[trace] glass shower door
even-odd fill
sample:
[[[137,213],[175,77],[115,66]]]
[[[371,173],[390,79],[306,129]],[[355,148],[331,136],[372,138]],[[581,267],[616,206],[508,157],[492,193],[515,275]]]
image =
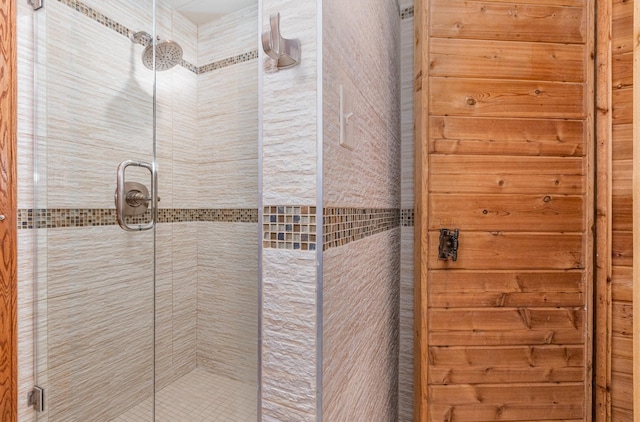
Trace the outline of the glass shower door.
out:
[[[167,421],[249,421],[258,419],[258,75],[258,0],[201,1],[195,10],[184,0],[44,0],[44,7],[34,13],[36,29],[36,127],[35,160],[37,177],[34,221],[36,269],[35,326],[36,385],[44,389],[44,411],[37,414],[38,422]]]
[[[148,404],[139,414],[146,421],[153,420],[154,373],[154,311],[155,229],[152,224],[153,188],[150,170],[155,171],[154,141],[155,135],[155,72],[145,67],[141,59],[147,40],[135,40],[133,35],[139,32],[154,34],[154,1],[49,0],[34,14],[36,65],[36,210],[34,218],[37,238],[36,349],[36,384],[45,390],[44,411],[38,414],[38,421],[114,421],[127,410],[141,403]],[[129,165],[124,174],[122,208],[138,214],[121,218],[121,224],[149,230],[124,231],[118,224],[119,217],[114,201],[118,165],[127,160],[146,165]]]

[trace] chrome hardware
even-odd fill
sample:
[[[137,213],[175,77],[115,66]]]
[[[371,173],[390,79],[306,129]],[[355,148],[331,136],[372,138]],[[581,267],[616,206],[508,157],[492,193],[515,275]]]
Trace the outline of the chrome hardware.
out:
[[[155,219],[155,211],[157,203],[157,199],[156,185],[156,173],[153,166],[149,163],[130,160],[126,160],[119,164],[117,171],[117,185],[115,195],[115,203],[117,219],[119,226],[126,231],[137,231],[148,230],[154,227]],[[148,169],[151,175],[151,192],[143,185],[139,183],[125,181],[125,171],[128,166],[134,166]],[[125,221],[125,216],[130,215],[140,215],[145,213],[151,202],[151,221],[144,225],[139,225],[135,227],[129,226]]]
[[[135,182],[125,182],[125,196],[124,215],[127,216],[143,215],[147,210],[150,202],[152,198],[149,195],[148,189],[143,184]]]
[[[286,39],[281,36],[280,29],[280,13],[270,14],[270,31],[262,33],[262,41],[264,52],[270,57],[276,61],[278,69],[282,69],[292,67],[299,64],[301,60],[301,44],[299,39]]]
[[[0,221],[4,221],[6,219],[5,215],[0,215]]]
[[[34,386],[32,390],[27,393],[28,405],[32,407],[36,412],[44,412],[44,389],[38,386]]]
[[[150,44],[152,40],[152,36],[148,33],[144,31],[140,31],[135,33],[131,33],[129,37],[132,42],[139,44],[146,47]]]
[[[438,259],[448,260],[451,256],[452,261],[457,261],[458,245],[458,241],[459,229],[452,230],[446,229],[441,229],[440,232],[439,244],[438,253]]]
[[[37,10],[43,7],[43,0],[27,0],[27,3],[32,6],[33,10]]]

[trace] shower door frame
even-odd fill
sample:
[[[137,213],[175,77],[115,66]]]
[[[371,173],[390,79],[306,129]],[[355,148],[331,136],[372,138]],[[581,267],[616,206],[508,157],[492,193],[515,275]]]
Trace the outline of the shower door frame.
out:
[[[0,0],[0,72],[3,76],[0,80],[0,169],[0,213],[6,217],[0,223],[0,235],[2,239],[2,262],[0,266],[0,348],[2,355],[9,357],[0,364],[0,381],[5,387],[0,394],[0,415],[3,421],[14,422],[17,418],[17,269],[16,184],[17,86],[16,5],[15,0]]]

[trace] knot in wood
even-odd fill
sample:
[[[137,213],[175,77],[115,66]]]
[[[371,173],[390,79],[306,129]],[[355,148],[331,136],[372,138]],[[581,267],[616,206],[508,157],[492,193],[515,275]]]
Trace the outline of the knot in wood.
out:
[[[466,104],[470,106],[474,106],[477,102],[475,98],[471,97],[467,97],[466,100]]]

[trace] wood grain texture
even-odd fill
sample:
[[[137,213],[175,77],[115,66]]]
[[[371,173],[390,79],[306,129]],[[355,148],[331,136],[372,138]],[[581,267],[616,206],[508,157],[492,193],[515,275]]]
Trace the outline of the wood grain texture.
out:
[[[0,235],[2,251],[2,259],[0,263],[0,420],[8,422],[17,421],[17,273],[16,262],[17,258],[16,185],[16,163],[17,102],[16,37],[16,6],[14,0],[0,0],[0,214],[5,216],[4,221],[0,221]]]
[[[421,120],[415,139],[421,150],[421,188],[416,190],[422,209],[415,237],[422,236],[419,257],[422,273],[415,285],[421,292],[423,342],[429,349],[429,356],[421,355],[422,377],[415,379],[427,383],[428,399],[421,402],[428,420],[450,421],[513,420],[585,420],[591,412],[591,366],[592,284],[585,281],[592,277],[593,174],[594,22],[594,1],[584,0],[525,2],[458,0],[432,0],[427,4],[431,15],[417,26],[422,90],[427,72],[429,94],[416,112],[416,121]],[[456,262],[437,259],[440,228],[460,228],[458,258]],[[546,357],[532,365],[531,352],[541,346]],[[519,402],[528,392],[548,388]]]
[[[534,5],[515,2],[506,3],[454,0],[432,0],[431,5],[432,23],[430,27],[430,36],[438,38],[465,38],[474,39],[569,43],[580,44],[585,42],[587,33],[585,14],[583,7],[561,7],[550,5]]]
[[[524,80],[575,82],[584,82],[584,72],[582,60],[584,56],[584,45],[574,44],[558,44],[548,43],[497,41],[432,38],[430,49],[430,76]]]
[[[431,116],[430,121],[430,152],[448,154],[522,155],[537,156],[583,156],[586,127],[581,120],[533,119],[528,120],[518,119],[479,118],[447,116]]]
[[[428,207],[428,171],[429,165],[428,144],[429,122],[427,118],[429,93],[428,72],[429,48],[428,38],[429,18],[429,0],[414,0],[414,31],[415,35],[414,64],[414,168],[415,225],[414,246],[414,401],[414,422],[428,422],[428,347],[427,312],[428,308],[426,283],[424,283],[428,273],[428,261],[421,258],[428,253],[427,217]]]
[[[532,118],[551,117],[573,119],[584,118],[585,99],[583,84],[539,81],[519,81],[433,77],[430,82],[430,108],[432,113],[440,115],[448,115],[482,117],[507,117]]]
[[[433,154],[429,161],[432,173],[451,174],[463,173],[469,177],[475,177],[475,175],[500,175],[504,174],[515,175],[555,175],[559,174],[568,175],[585,175],[584,161],[579,158],[549,157],[504,157],[499,155],[489,156],[465,156],[439,155]]]
[[[523,192],[527,192],[531,194],[556,195],[576,195],[583,194],[586,177],[581,175],[547,174],[474,174],[472,178],[465,174],[453,174],[441,173],[432,175],[429,181],[430,191],[436,193],[450,193],[454,192],[476,194],[517,194]]]
[[[431,347],[429,356],[432,367],[430,375],[430,383],[443,385],[468,382],[473,384],[482,383],[486,384],[556,382],[584,382],[584,349],[580,346],[546,346],[532,347],[514,346],[512,347],[455,347],[449,348]]]
[[[541,232],[580,232],[584,230],[585,223],[583,217],[584,204],[581,196],[530,195],[522,194],[505,195],[473,194],[465,193],[463,194],[432,194],[429,218],[430,230],[436,230],[444,226],[454,226],[463,231],[530,231],[532,227]]]
[[[610,281],[612,268],[611,260],[612,202],[612,183],[611,168],[613,136],[612,131],[612,67],[616,66],[611,59],[612,4],[610,0],[597,2],[596,39],[597,37],[596,54],[597,59],[596,76],[598,82],[596,89],[596,185],[597,191],[595,225],[596,223],[595,290],[595,309],[596,319],[594,323],[595,335],[594,348],[595,352],[594,385],[594,416],[596,421],[609,421],[611,416],[610,384],[611,378],[611,361],[610,357],[611,341],[611,298],[612,294]],[[622,86],[622,82],[617,82]]]
[[[638,136],[640,129],[640,46],[637,41],[640,36],[640,1],[635,0],[633,4],[633,15],[632,36],[631,42],[633,47],[633,156],[634,165],[632,170],[633,204],[633,229],[632,244],[633,256],[631,262],[633,266],[633,283],[632,326],[636,328],[633,333],[633,370],[631,376],[616,376],[616,383],[612,383],[612,406],[616,405],[618,391],[622,392],[620,400],[621,406],[626,409],[633,409],[633,421],[640,422],[640,332],[638,328],[640,324],[640,297],[640,250],[640,194],[640,166],[636,165],[640,162],[640,140]],[[626,382],[629,377],[632,381],[631,386]],[[622,330],[616,330],[614,325],[614,333]],[[615,319],[615,306],[614,308],[614,321]]]

